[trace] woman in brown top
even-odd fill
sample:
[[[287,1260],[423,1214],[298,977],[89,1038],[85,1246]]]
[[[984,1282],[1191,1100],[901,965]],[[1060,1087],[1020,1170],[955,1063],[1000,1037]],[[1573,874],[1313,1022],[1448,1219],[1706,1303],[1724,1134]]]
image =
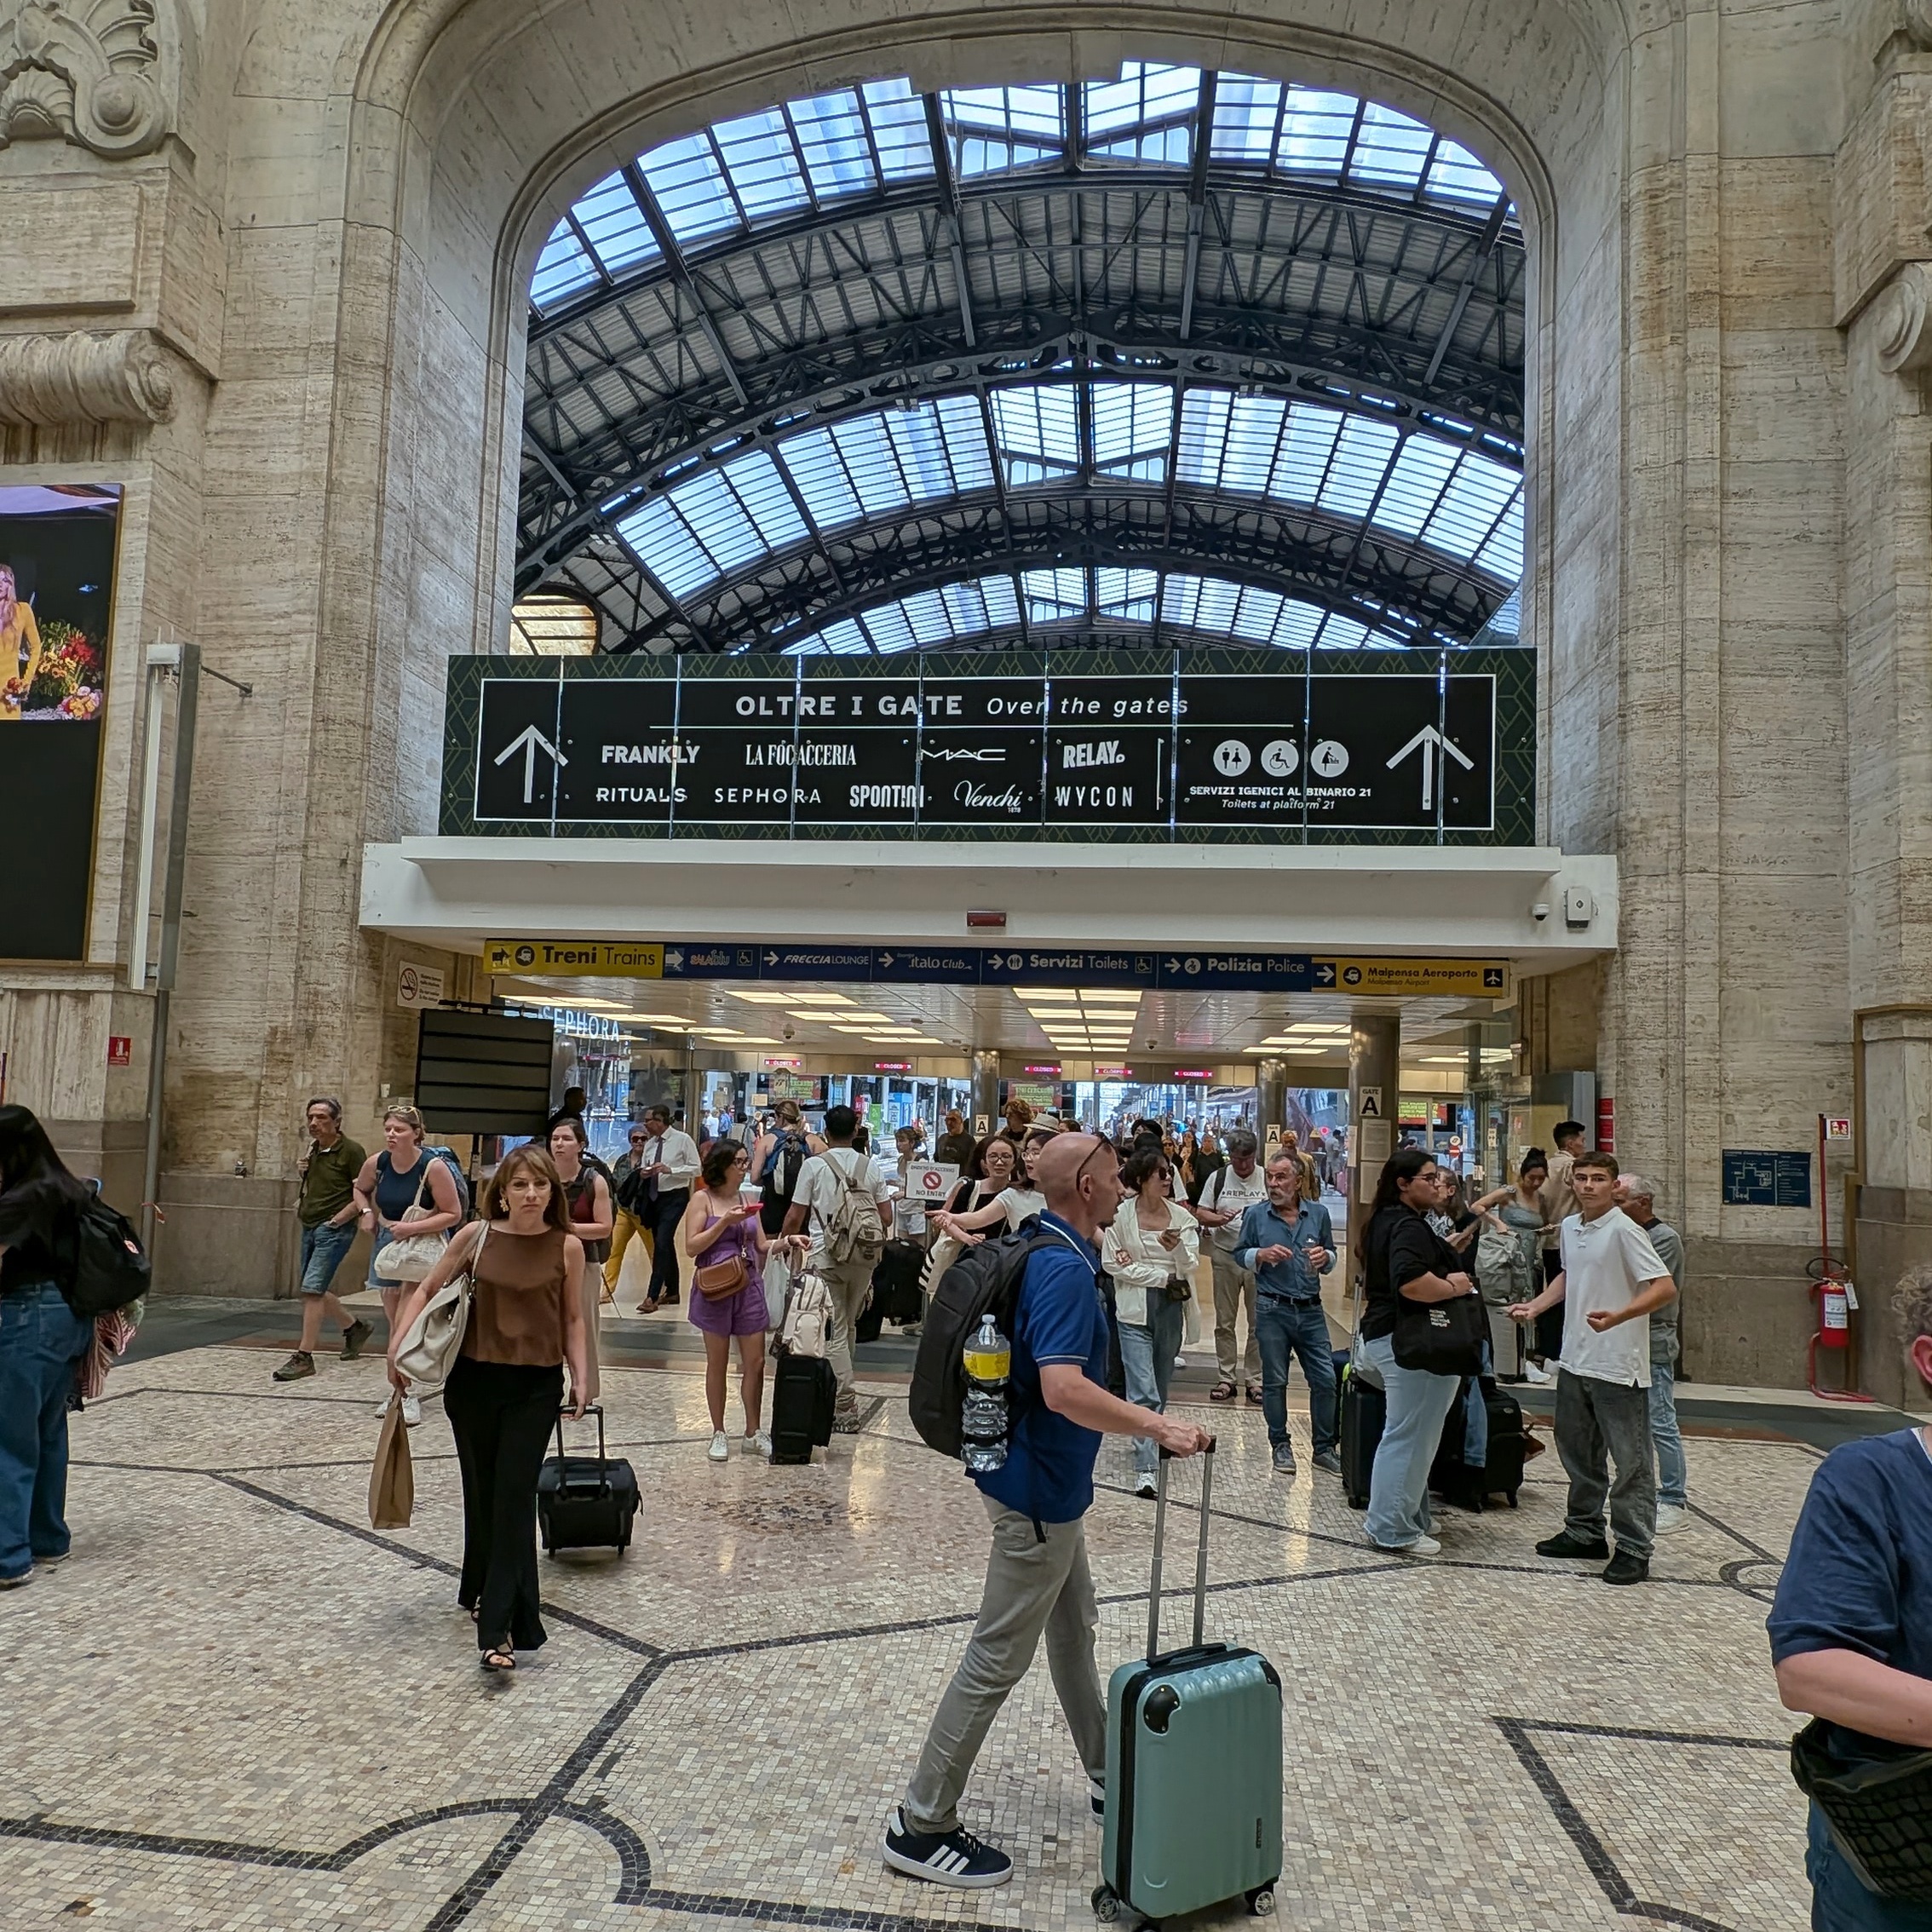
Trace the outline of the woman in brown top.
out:
[[[402,1390],[394,1351],[429,1298],[457,1271],[469,1268],[474,1286],[460,1354],[443,1394],[458,1455],[463,1495],[465,1539],[458,1601],[474,1618],[485,1670],[514,1670],[515,1649],[535,1649],[547,1640],[540,1618],[536,1547],[536,1500],[538,1472],[564,1397],[563,1365],[569,1365],[572,1416],[581,1416],[587,1400],[587,1354],[584,1314],[584,1249],[571,1228],[568,1206],[555,1165],[540,1148],[526,1145],[507,1155],[483,1193],[483,1217],[454,1238],[428,1276],[406,1297],[392,1331],[389,1379]]]
[[[600,1393],[599,1337],[601,1266],[608,1256],[616,1215],[607,1181],[587,1159],[588,1136],[580,1118],[567,1116],[555,1123],[549,1135],[549,1150],[561,1184],[572,1230],[583,1244],[587,1267],[584,1279],[587,1382],[581,1386],[584,1400],[595,1402]]]

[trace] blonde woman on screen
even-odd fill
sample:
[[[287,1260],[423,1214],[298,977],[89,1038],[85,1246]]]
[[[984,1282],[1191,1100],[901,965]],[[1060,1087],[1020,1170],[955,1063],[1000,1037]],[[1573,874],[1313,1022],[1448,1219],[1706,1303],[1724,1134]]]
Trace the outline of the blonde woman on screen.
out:
[[[26,691],[34,679],[42,654],[42,643],[32,608],[19,600],[12,568],[0,565],[0,693],[16,677],[21,680],[20,702],[0,701],[0,720],[17,720],[24,709]]]

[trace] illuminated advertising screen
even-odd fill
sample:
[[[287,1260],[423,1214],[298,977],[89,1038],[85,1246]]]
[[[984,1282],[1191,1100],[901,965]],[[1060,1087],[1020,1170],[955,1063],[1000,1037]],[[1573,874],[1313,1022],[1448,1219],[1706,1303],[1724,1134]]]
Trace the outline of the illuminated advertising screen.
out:
[[[85,957],[120,491],[117,486],[0,486],[0,820],[14,829],[8,863],[0,868],[0,959],[75,961]]]

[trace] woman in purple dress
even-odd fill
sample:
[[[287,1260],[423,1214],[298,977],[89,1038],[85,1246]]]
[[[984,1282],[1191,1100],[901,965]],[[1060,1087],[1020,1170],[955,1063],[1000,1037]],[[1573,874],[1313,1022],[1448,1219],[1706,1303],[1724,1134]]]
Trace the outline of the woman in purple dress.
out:
[[[761,1425],[767,1314],[762,1274],[768,1252],[804,1245],[802,1236],[768,1240],[761,1224],[758,1199],[743,1198],[750,1157],[742,1142],[724,1137],[711,1142],[702,1160],[699,1186],[693,1190],[682,1222],[683,1242],[697,1274],[688,1304],[690,1322],[704,1335],[706,1350],[705,1389],[714,1433],[709,1458],[720,1463],[728,1460],[729,1445],[724,1428],[726,1383],[732,1337],[738,1337],[745,1420],[744,1452],[770,1457],[772,1439]],[[702,1285],[708,1274],[721,1268],[733,1269],[741,1284],[726,1292],[706,1294]]]

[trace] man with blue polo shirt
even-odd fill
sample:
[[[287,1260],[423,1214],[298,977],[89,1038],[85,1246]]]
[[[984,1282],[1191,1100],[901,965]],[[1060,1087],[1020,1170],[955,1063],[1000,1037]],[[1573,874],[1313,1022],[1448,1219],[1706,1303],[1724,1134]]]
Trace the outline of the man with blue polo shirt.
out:
[[[1337,1259],[1330,1214],[1321,1202],[1305,1199],[1302,1168],[1292,1152],[1271,1159],[1267,1170],[1268,1199],[1248,1207],[1234,1245],[1234,1263],[1254,1273],[1256,1284],[1255,1330],[1263,1361],[1262,1404],[1275,1472],[1292,1477],[1297,1473],[1286,1417],[1286,1387],[1291,1354],[1299,1356],[1309,1389],[1315,1469],[1340,1475],[1337,1389],[1333,1348],[1321,1300],[1320,1277],[1333,1268]]]
[[[911,1876],[964,1889],[1000,1885],[1012,1876],[1013,1860],[960,1826],[957,1805],[992,1721],[1029,1668],[1044,1634],[1056,1693],[1091,1783],[1095,1814],[1101,1810],[1107,1715],[1093,1647],[1098,1612],[1082,1521],[1093,1500],[1093,1471],[1102,1433],[1153,1436],[1174,1455],[1192,1456],[1207,1446],[1206,1430],[1124,1401],[1106,1389],[1109,1332],[1099,1284],[1099,1230],[1110,1223],[1124,1196],[1115,1154],[1100,1138],[1067,1131],[1044,1143],[1032,1164],[1034,1181],[1049,1204],[1038,1225],[1059,1243],[1029,1257],[1016,1298],[1012,1338],[1011,1415],[1007,1458],[1001,1469],[977,1475],[993,1535],[979,1619],[930,1728],[905,1799],[888,1816],[883,1844],[886,1864]]]

